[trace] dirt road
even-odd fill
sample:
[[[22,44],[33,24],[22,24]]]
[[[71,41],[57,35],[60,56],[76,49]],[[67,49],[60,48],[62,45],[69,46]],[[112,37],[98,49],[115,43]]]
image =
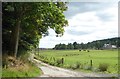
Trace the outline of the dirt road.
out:
[[[116,75],[107,74],[103,74],[89,73],[77,72],[70,70],[66,69],[53,66],[49,65],[38,60],[34,59],[35,63],[37,63],[37,66],[43,71],[43,75],[39,76],[42,77],[107,77],[118,76]]]

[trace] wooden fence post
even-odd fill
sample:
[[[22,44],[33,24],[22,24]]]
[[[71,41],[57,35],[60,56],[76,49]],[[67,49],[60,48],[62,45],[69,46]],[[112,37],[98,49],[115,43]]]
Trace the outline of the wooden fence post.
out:
[[[64,59],[63,57],[61,61],[63,61],[61,63],[63,64],[64,63]]]
[[[90,65],[92,69],[92,60],[90,60]]]

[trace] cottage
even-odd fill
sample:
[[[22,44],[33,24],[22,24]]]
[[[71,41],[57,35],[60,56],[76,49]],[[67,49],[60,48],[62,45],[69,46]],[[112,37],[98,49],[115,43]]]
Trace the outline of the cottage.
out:
[[[118,47],[115,45],[108,44],[104,44],[103,49],[114,49]]]

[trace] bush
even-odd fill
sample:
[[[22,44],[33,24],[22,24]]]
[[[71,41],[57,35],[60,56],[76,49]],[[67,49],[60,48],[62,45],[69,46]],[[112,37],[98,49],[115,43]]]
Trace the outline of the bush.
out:
[[[56,62],[58,66],[64,63],[62,62],[64,61],[63,58],[61,59],[57,59]]]
[[[92,67],[92,71],[95,72],[99,72],[100,70],[99,69],[94,67],[93,69]]]
[[[75,69],[79,69],[81,65],[79,62],[76,62],[76,64],[74,64],[70,67],[74,70]]]
[[[70,67],[74,70],[77,69],[77,66],[78,65],[74,64]]]
[[[76,62],[76,67],[77,69],[80,68],[81,64],[82,63]]]
[[[103,64],[99,64],[99,70],[102,71],[107,71],[109,65],[106,63],[101,63]]]
[[[93,68],[89,65],[87,65],[83,67],[85,68],[83,69],[87,70],[91,70]]]
[[[55,62],[49,61],[49,64],[54,66],[55,64]]]
[[[81,64],[80,67],[80,69],[83,69],[83,64]]]

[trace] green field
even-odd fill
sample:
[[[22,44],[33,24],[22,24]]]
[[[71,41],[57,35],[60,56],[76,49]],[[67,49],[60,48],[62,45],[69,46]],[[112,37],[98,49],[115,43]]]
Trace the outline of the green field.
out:
[[[36,58],[40,59],[40,60],[49,64],[62,67],[67,68],[79,70],[91,71],[94,72],[92,71],[97,72],[102,72],[104,71],[100,71],[99,67],[101,63],[103,68],[107,66],[107,70],[103,72],[106,73],[117,73],[118,71],[118,50],[90,50],[89,52],[85,51],[81,50],[83,51],[75,50],[40,50],[39,53],[37,51],[36,56],[37,56]],[[59,66],[56,62],[62,58],[64,58],[64,62],[63,64],[59,64]],[[80,67],[77,67],[78,63]],[[92,64],[91,62],[92,59]],[[78,68],[75,68],[76,67]]]

